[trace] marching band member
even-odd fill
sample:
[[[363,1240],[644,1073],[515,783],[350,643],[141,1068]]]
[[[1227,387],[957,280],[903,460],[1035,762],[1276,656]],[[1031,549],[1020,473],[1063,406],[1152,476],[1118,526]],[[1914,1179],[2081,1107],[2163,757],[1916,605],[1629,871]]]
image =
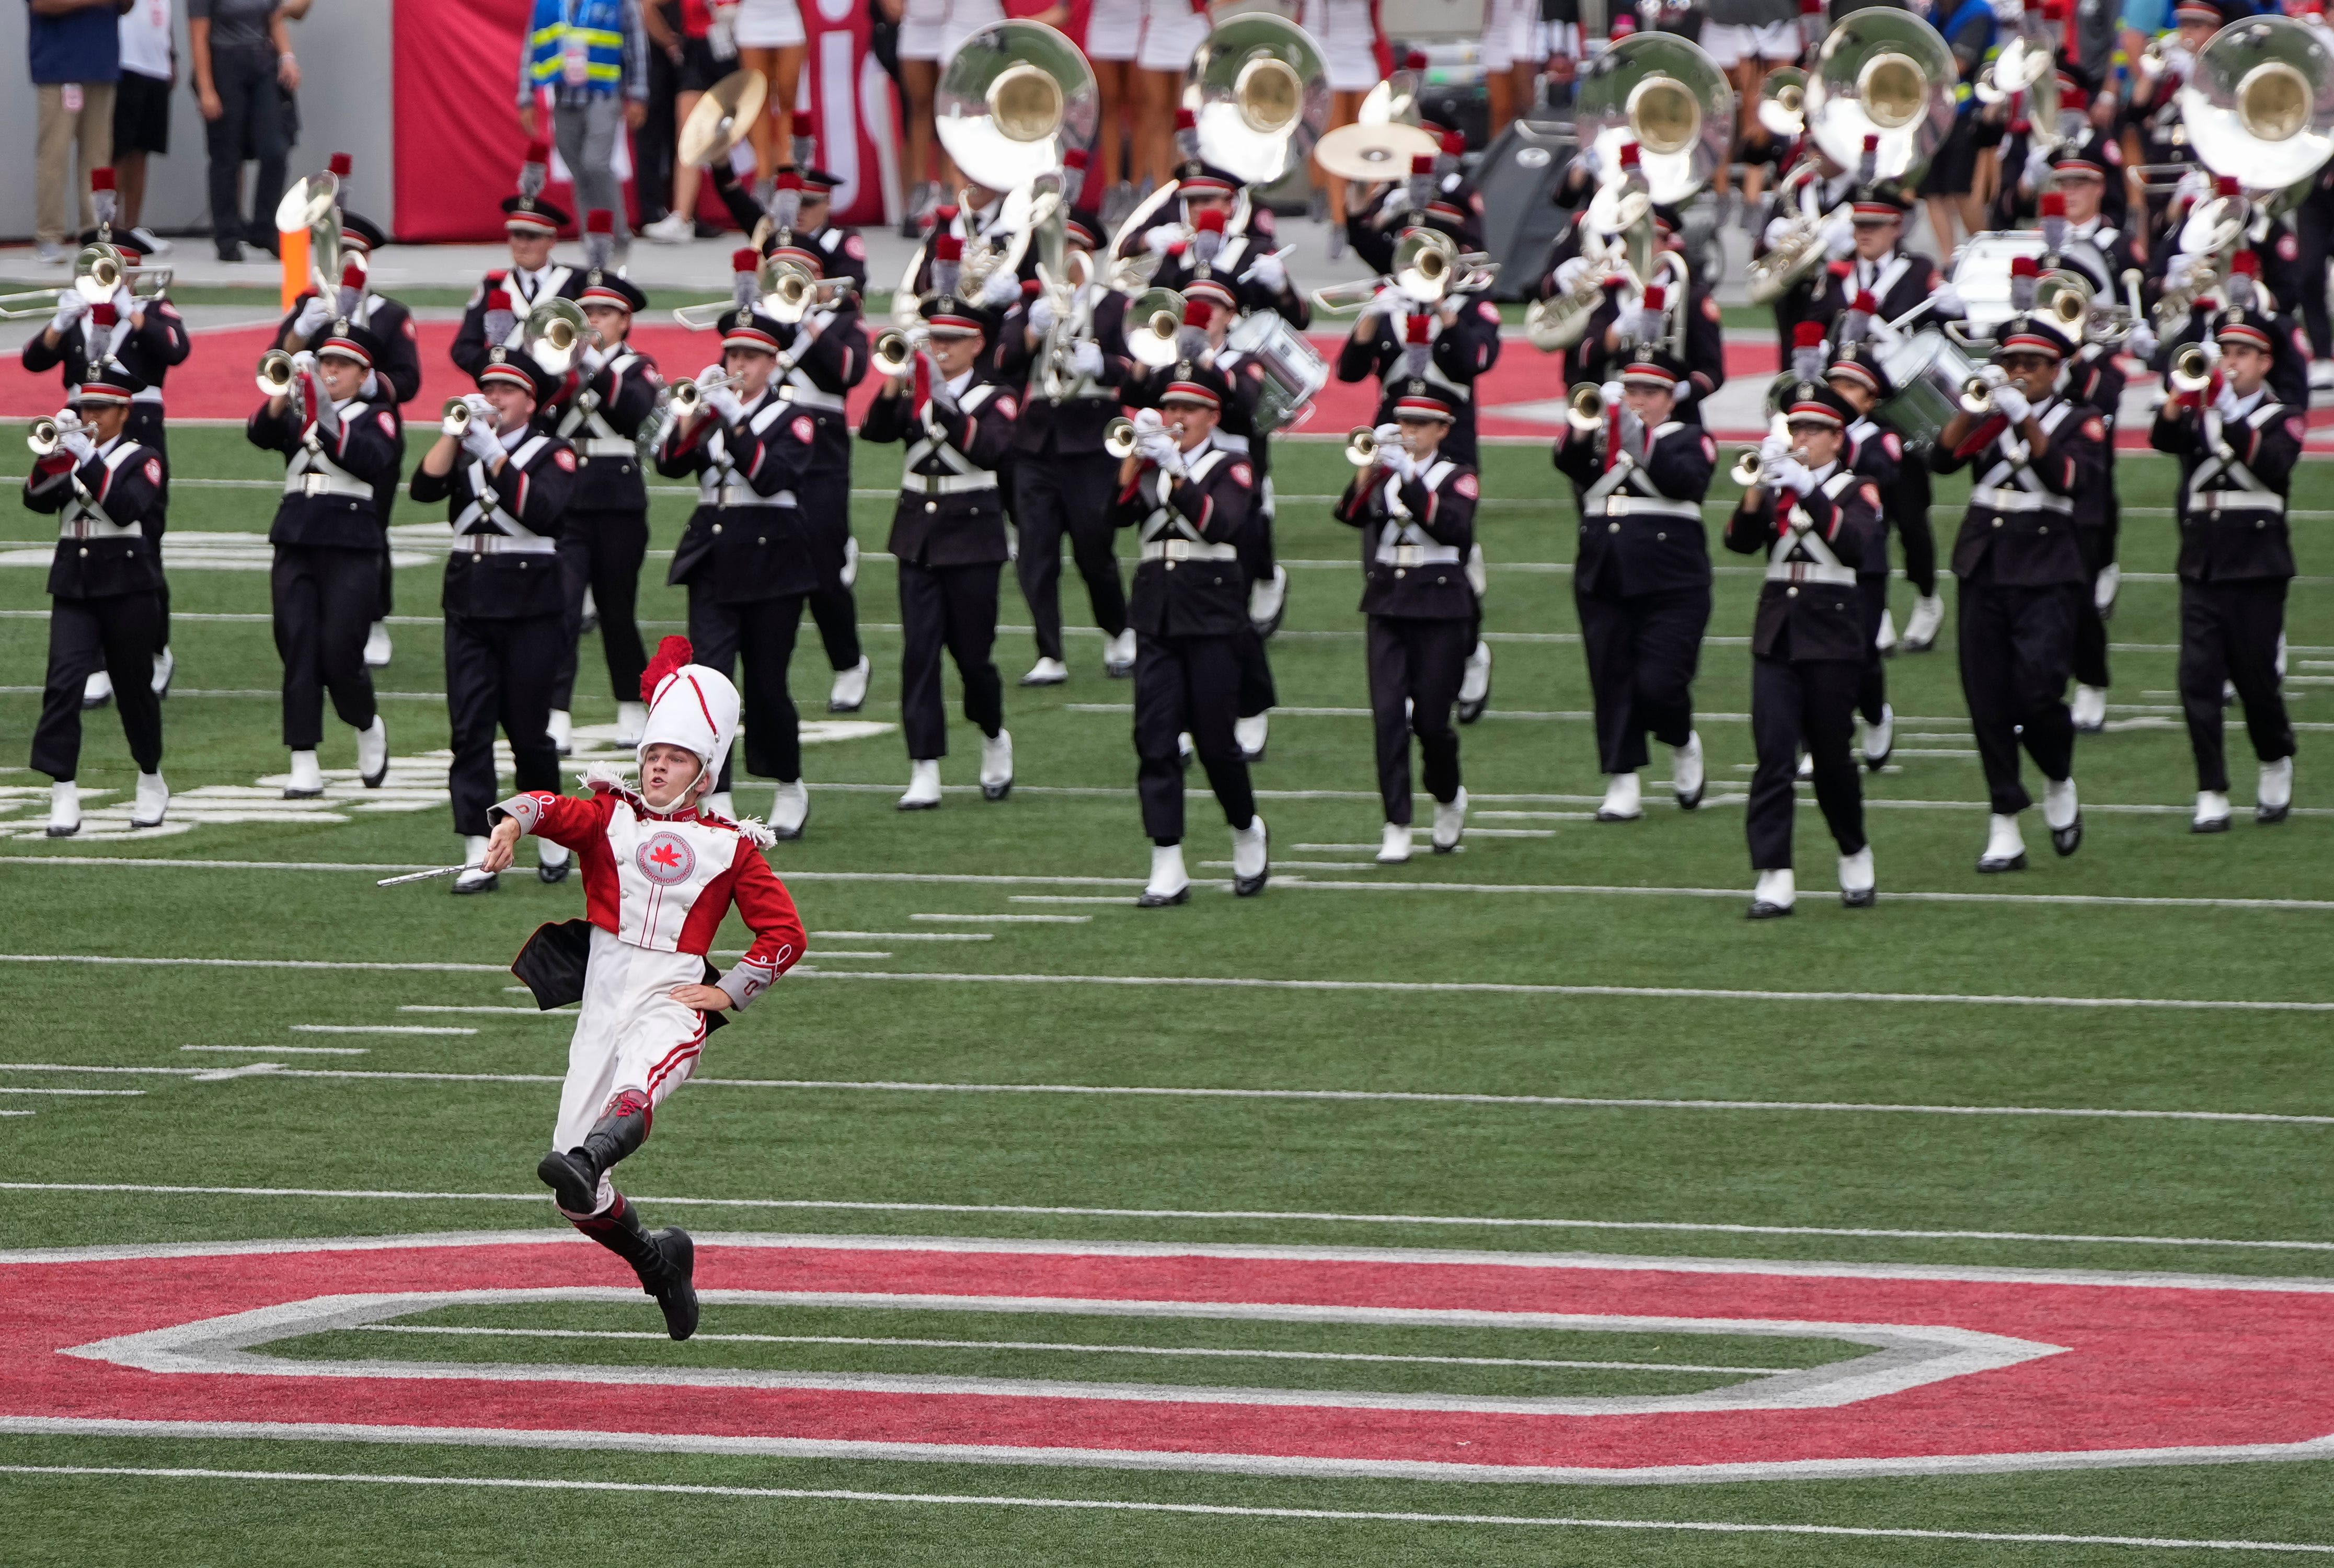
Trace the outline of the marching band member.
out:
[[[33,739],[31,767],[53,780],[47,837],[69,837],[82,827],[77,776],[84,692],[92,669],[111,669],[126,741],[139,772],[131,826],[154,827],[163,821],[169,793],[160,773],[162,729],[159,697],[149,678],[161,627],[159,547],[164,526],[163,458],[126,433],[139,383],[118,360],[92,364],[58,423],[57,445],[35,460],[24,484],[24,503],[31,511],[59,515],[60,531],[46,587],[53,599],[43,703]]]
[[[862,424],[861,439],[874,443],[904,442],[907,448],[888,548],[896,559],[902,618],[902,728],[911,764],[911,783],[896,804],[902,811],[932,809],[941,803],[940,760],[947,752],[940,660],[945,647],[964,686],[964,714],[984,735],[979,779],[985,800],[1005,800],[1013,784],[1012,742],[1003,725],[1001,680],[993,660],[1001,570],[1009,554],[997,469],[1012,447],[1018,399],[981,370],[992,318],[958,300],[950,290],[926,300],[921,310],[930,341],[908,375],[889,377]]]
[[[764,858],[768,832],[713,814],[703,804],[734,739],[740,707],[738,691],[720,672],[695,663],[684,640],[667,638],[645,674],[641,694],[650,709],[637,750],[638,781],[595,766],[587,800],[547,791],[519,793],[496,804],[484,869],[489,876],[513,864],[517,839],[526,833],[583,859],[587,918],[539,928],[513,966],[545,1007],[580,1001],[551,1149],[536,1169],[567,1221],[631,1265],[676,1341],[689,1338],[699,1323],[691,1237],[678,1227],[650,1232],[611,1179],[612,1169],[646,1141],[656,1108],[691,1076],[709,1033],[759,997],[803,955],[805,933],[792,899]],[[706,957],[733,904],[753,936],[743,958],[725,976]]]
[[[1786,183],[1778,188],[1776,207],[1753,247],[1754,259],[1766,255],[1805,223],[1820,224],[1825,248],[1830,260],[1845,258],[1856,246],[1852,217],[1838,213],[1860,185],[1871,183],[1856,170],[1843,169],[1810,138],[1802,138],[1793,159],[1785,166]],[[1794,284],[1775,297],[1771,304],[1781,356],[1788,363],[1800,320],[1821,319],[1816,313],[1818,291],[1828,286],[1828,269],[1818,269],[1815,275]],[[1809,177],[1794,182],[1787,178],[1801,165],[1812,165]],[[1875,148],[1877,139],[1866,138]]]
[[[2061,399],[2055,388],[2073,346],[2049,318],[2011,316],[1998,330],[1992,362],[2003,377],[1983,417],[1957,410],[1942,431],[1929,460],[1937,473],[1972,467],[1977,476],[1951,559],[1959,587],[1958,640],[1961,676],[1992,806],[1988,842],[1976,869],[1990,873],[2023,870],[2027,862],[2018,817],[2031,802],[2018,775],[2021,744],[2047,779],[2042,813],[2056,853],[2071,856],[2081,842],[2082,823],[2072,771],[2074,731],[2064,692],[2072,669],[2077,605],[2085,580],[2072,497],[2103,482],[2107,430],[2098,410]]]
[[[2286,591],[2295,571],[2286,517],[2287,491],[2306,429],[2303,413],[2279,402],[2265,384],[2274,351],[2271,322],[2238,306],[2218,317],[2213,334],[2220,356],[2213,384],[2201,392],[2176,392],[2162,405],[2151,434],[2151,445],[2179,458],[2182,480],[2177,493],[2182,636],[2178,682],[2199,780],[2192,832],[2223,832],[2230,824],[2229,782],[2223,741],[2224,682],[2235,684],[2260,767],[2254,821],[2266,824],[2283,821],[2291,808],[2295,741],[2280,688]]]
[[[1674,390],[1685,370],[1674,357],[1652,348],[1626,367],[1618,384],[1606,384],[1604,415],[1594,430],[1573,426],[1554,450],[1555,467],[1574,481],[1582,521],[1573,585],[1592,687],[1600,768],[1609,779],[1598,822],[1632,822],[1643,816],[1638,770],[1645,765],[1647,732],[1673,748],[1673,792],[1682,810],[1699,806],[1705,786],[1703,753],[1693,723],[1692,686],[1711,610],[1712,573],[1701,513],[1716,461],[1716,445],[1705,432],[1673,419]]]
[[[512,265],[507,270],[490,272],[468,303],[450,351],[455,365],[473,379],[487,366],[491,346],[519,350],[525,317],[538,303],[553,298],[577,299],[583,288],[582,275],[571,267],[553,262],[551,253],[560,231],[573,220],[567,212],[539,197],[542,160],[548,158],[548,148],[539,143],[530,148],[522,178],[522,193],[501,201]],[[533,182],[535,192],[524,188]]]
[[[798,713],[788,690],[788,671],[805,601],[818,579],[800,508],[801,486],[814,459],[818,434],[811,414],[795,410],[779,393],[781,325],[743,303],[720,319],[722,359],[698,377],[699,402],[694,412],[679,412],[664,432],[656,460],[660,475],[697,479],[700,494],[668,575],[668,584],[688,586],[690,640],[699,662],[725,675],[743,659],[748,769],[777,782],[769,817],[770,832],[780,841],[801,837],[811,803],[802,777]],[[707,808],[724,817],[735,816],[727,753],[715,766]],[[725,375],[733,385],[712,384]]]
[[[1784,411],[1788,435],[1770,434],[1760,446],[1759,483],[1750,486],[1725,527],[1725,544],[1737,553],[1769,553],[1753,631],[1752,726],[1758,760],[1746,812],[1746,826],[1756,883],[1748,918],[1763,919],[1791,915],[1796,895],[1792,842],[1797,804],[1794,784],[1801,747],[1811,756],[1816,798],[1838,848],[1841,901],[1849,908],[1869,907],[1876,898],[1873,858],[1864,830],[1858,769],[1849,751],[1851,719],[1872,642],[1857,582],[1857,562],[1865,553],[1885,550],[1880,489],[1845,461],[1845,426],[1855,415],[1847,400],[1828,387],[1802,381]]]
[[[1881,522],[1884,535],[1874,549],[1859,552],[1854,565],[1865,618],[1867,648],[1855,703],[1861,727],[1860,746],[1867,768],[1877,773],[1893,752],[1893,709],[1887,702],[1883,629],[1887,620],[1888,571],[1885,535],[1887,511],[1902,505],[1905,472],[1916,470],[1925,496],[1928,472],[1924,462],[1907,458],[1899,437],[1875,421],[1872,409],[1894,395],[1895,387],[1866,344],[1850,341],[1841,344],[1825,372],[1827,386],[1840,398],[1849,412],[1841,457],[1842,464],[1873,486],[1883,500]]]
[[[1678,348],[1689,375],[1678,384],[1674,417],[1695,427],[1702,425],[1701,404],[1727,381],[1722,312],[1708,287],[1691,280],[1683,300],[1667,284],[1651,283],[1639,296],[1627,292],[1621,278],[1610,279],[1605,296],[1578,342],[1564,355],[1566,384],[1600,383],[1616,377],[1620,368],[1636,358],[1639,346]],[[1588,259],[1577,254],[1559,264],[1543,284],[1543,298],[1569,290],[1590,267]],[[1659,250],[1681,252],[1676,232],[1681,220],[1673,207],[1654,208],[1654,240]]]
[[[1132,676],[1135,653],[1110,515],[1119,464],[1104,447],[1104,428],[1120,409],[1120,389],[1129,378],[1122,330],[1129,297],[1096,278],[1072,297],[1066,323],[1051,293],[1040,292],[1009,312],[1000,329],[996,370],[1000,380],[1024,389],[1014,437],[1018,577],[1031,615],[1038,657],[1020,685],[1056,686],[1067,679],[1060,605],[1061,545],[1066,534],[1104,643],[1104,667],[1114,678]],[[1068,337],[1070,386],[1059,402],[1046,396],[1049,341],[1058,328]],[[1073,209],[1065,226],[1068,245],[1093,261],[1101,219],[1091,208]]]
[[[1357,472],[1336,507],[1336,519],[1361,531],[1365,580],[1361,609],[1367,618],[1367,666],[1376,741],[1378,780],[1385,814],[1378,862],[1401,864],[1412,856],[1413,794],[1409,751],[1412,734],[1418,737],[1427,790],[1436,803],[1430,842],[1438,855],[1457,849],[1463,828],[1468,800],[1461,780],[1459,736],[1452,719],[1467,657],[1476,640],[1477,598],[1465,575],[1480,487],[1476,471],[1443,457],[1438,447],[1452,417],[1449,405],[1430,392],[1401,399],[1394,425],[1375,429],[1376,461]]]
[[[635,314],[648,305],[644,292],[608,266],[613,215],[595,209],[586,218],[588,265],[579,300],[593,335],[577,347],[573,372],[563,380],[545,414],[546,427],[573,447],[576,465],[574,495],[556,541],[565,600],[565,649],[552,688],[549,732],[555,750],[564,755],[572,748],[572,704],[586,595],[595,609],[612,690],[617,700],[616,745],[635,744],[646,712],[636,697],[647,658],[635,618],[640,575],[649,541],[648,495],[637,442],[641,429],[653,418],[665,387],[654,361],[630,345]]]
[[[1390,273],[1400,236],[1413,226],[1435,227],[1451,236],[1462,253],[1482,250],[1485,207],[1480,191],[1461,170],[1466,139],[1457,130],[1428,125],[1423,128],[1441,138],[1436,154],[1413,156],[1409,179],[1369,188],[1349,211],[1345,226],[1357,259],[1382,274]]]
[[[567,643],[566,599],[557,544],[578,485],[578,456],[569,441],[537,426],[537,414],[560,384],[525,354],[497,345],[476,378],[478,391],[446,420],[410,482],[410,495],[422,505],[445,500],[453,533],[441,595],[451,752],[448,780],[456,832],[465,839],[465,865],[450,889],[457,896],[495,891],[498,874],[486,866],[496,789],[495,735],[498,723],[511,746],[517,789],[556,792],[559,755],[548,730],[553,689]],[[546,839],[539,848],[538,876],[545,882],[564,881],[572,866],[567,848]]]
[[[1966,313],[1959,293],[1928,256],[1906,250],[1903,242],[1904,221],[1914,201],[1895,181],[1880,181],[1859,189],[1850,209],[1851,249],[1817,274],[1809,319],[1821,320],[1828,330],[1837,318],[1853,307],[1860,295],[1870,295],[1878,308],[1870,313],[1885,324],[1926,303],[1925,320],[1958,319]]]
[[[1235,542],[1252,508],[1256,480],[1250,465],[1210,439],[1229,389],[1220,371],[1183,361],[1155,409],[1137,414],[1137,449],[1123,461],[1114,515],[1118,525],[1137,527],[1142,558],[1134,575],[1129,614],[1138,634],[1133,730],[1144,831],[1153,842],[1152,871],[1137,907],[1158,908],[1187,902],[1191,885],[1183,862],[1184,788],[1179,737],[1188,732],[1232,832],[1234,891],[1244,898],[1261,892],[1269,878],[1268,841],[1234,729],[1243,674],[1237,640],[1250,630],[1245,614],[1248,592]]]
[[[355,731],[358,770],[366,788],[379,788],[387,776],[389,744],[362,649],[379,600],[383,559],[377,496],[383,478],[394,478],[400,460],[401,426],[392,408],[362,395],[383,347],[369,330],[338,320],[319,349],[295,354],[290,390],[269,398],[250,418],[246,434],[253,445],[288,457],[284,492],[268,538],[275,550],[271,592],[275,646],[284,663],[283,729],[291,764],[285,798],[320,797],[325,786],[318,758],[323,697],[329,691],[336,715]]]

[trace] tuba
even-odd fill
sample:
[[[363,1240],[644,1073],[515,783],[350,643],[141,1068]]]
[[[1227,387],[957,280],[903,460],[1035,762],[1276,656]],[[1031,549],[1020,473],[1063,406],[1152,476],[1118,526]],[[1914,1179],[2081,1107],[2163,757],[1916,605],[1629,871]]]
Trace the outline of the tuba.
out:
[[[767,97],[767,82],[758,70],[742,69],[729,73],[703,93],[679,131],[677,156],[687,165],[708,167],[744,142],[763,114]]]
[[[1303,28],[1269,11],[1251,11],[1219,21],[1194,53],[1185,74],[1183,102],[1194,110],[1200,158],[1250,185],[1273,184],[1304,164],[1323,135],[1329,116],[1330,96],[1325,60],[1317,44]]]
[[[529,311],[523,326],[521,350],[550,376],[563,376],[571,369],[582,347],[596,336],[579,305],[570,299],[555,297],[541,301]]]
[[[1075,45],[1060,32],[1038,22],[1010,20],[986,24],[968,36],[944,63],[933,99],[937,134],[949,156],[967,178],[992,191],[1008,193],[1062,166],[1068,149],[1090,145],[1095,136],[1099,98],[1092,70]]]
[[[2180,111],[2196,157],[2216,173],[2234,176],[2248,191],[2281,192],[2310,178],[2334,155],[2334,53],[2326,42],[2324,30],[2281,15],[2252,17],[2225,26],[2199,51],[2179,94]]]
[[[339,182],[338,177],[329,172],[311,175],[292,183],[278,204],[275,220],[278,233],[307,232],[310,243],[310,283],[328,303],[337,299],[343,269]]]

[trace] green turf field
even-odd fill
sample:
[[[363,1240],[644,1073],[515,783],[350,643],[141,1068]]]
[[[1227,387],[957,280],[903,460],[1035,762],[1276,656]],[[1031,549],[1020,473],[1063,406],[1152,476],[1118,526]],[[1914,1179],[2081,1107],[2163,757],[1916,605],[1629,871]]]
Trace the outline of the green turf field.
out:
[[[1065,570],[1072,682],[1039,694],[1012,686],[1034,654],[1010,577],[998,651],[1019,776],[1007,803],[979,798],[977,732],[956,719],[942,810],[896,814],[907,765],[896,729],[809,746],[809,833],[770,852],[811,932],[803,969],[710,1044],[622,1178],[651,1223],[723,1232],[1549,1254],[2334,1278],[2326,942],[2334,927],[2333,809],[2316,783],[2334,711],[2334,578],[2304,575],[2291,595],[2289,693],[2301,736],[2296,813],[2274,829],[2251,822],[2252,758],[2232,717],[2237,825],[2218,838],[2186,832],[2194,775],[2178,710],[2169,464],[2127,455],[2110,732],[2078,745],[2087,840],[2061,861],[2032,814],[2026,874],[1977,877],[1986,811],[1951,647],[1889,664],[1898,760],[1866,784],[1881,903],[1841,909],[1819,815],[1800,814],[1799,918],[1751,926],[1741,822],[1754,571],[1725,554],[1697,692],[1712,798],[1680,813],[1655,760],[1643,822],[1605,827],[1567,577],[1574,523],[1539,449],[1487,453],[1493,710],[1463,735],[1473,813],[1462,853],[1380,869],[1353,536],[1326,515],[1347,471],[1332,442],[1276,452],[1291,611],[1271,650],[1283,705],[1257,777],[1276,876],[1259,899],[1229,895],[1229,833],[1204,789],[1190,801],[1191,905],[1145,913],[1126,683],[1105,680],[1075,572]],[[178,833],[126,842],[99,830],[135,779],[111,713],[90,716],[81,784],[100,796],[82,841],[41,839],[47,781],[22,768],[46,646],[41,570],[0,569],[0,836],[9,903],[0,1155],[11,1248],[563,1229],[531,1172],[555,1109],[567,1026],[534,1014],[502,967],[535,924],[581,913],[582,889],[512,874],[487,899],[372,880],[458,855],[439,786],[445,731],[434,561],[400,570],[394,664],[377,675],[398,765],[391,791],[290,811],[261,780],[283,771],[264,570],[173,571],[177,692],[164,708]],[[701,1452],[15,1432],[0,1434],[11,1561],[84,1564],[538,1563],[2013,1564],[2255,1561],[2267,1545],[2334,1552],[2334,1451],[2316,1460],[1626,1486],[1534,1485]],[[581,1247],[559,1255],[603,1299],[450,1304],[277,1340],[255,1352],[292,1363],[1048,1380],[1071,1383],[1558,1399],[1703,1394],[1865,1353],[1838,1336],[943,1310],[926,1303],[709,1303],[699,1339],[673,1346],[615,1262]],[[277,464],[229,428],[173,429],[173,534],[247,534],[204,551],[257,561],[273,500]],[[898,612],[888,562],[866,558],[859,593],[877,680],[863,721],[896,718]],[[2295,487],[2301,569],[2323,572],[2334,488],[2310,461]],[[881,551],[894,453],[869,453],[853,511],[863,547]],[[825,720],[825,663],[806,621],[794,685],[806,719]],[[585,640],[578,725],[613,720],[597,638]],[[652,640],[684,618],[653,557],[641,610]],[[0,549],[43,547],[43,518],[0,518]],[[232,965],[14,962],[34,956],[239,960]],[[654,547],[670,551],[690,503],[661,495]],[[610,1428],[654,1382],[604,1384]],[[2334,1385],[2325,1357],[2291,1367],[2292,1387]],[[325,767],[352,767],[352,742],[328,722]]]

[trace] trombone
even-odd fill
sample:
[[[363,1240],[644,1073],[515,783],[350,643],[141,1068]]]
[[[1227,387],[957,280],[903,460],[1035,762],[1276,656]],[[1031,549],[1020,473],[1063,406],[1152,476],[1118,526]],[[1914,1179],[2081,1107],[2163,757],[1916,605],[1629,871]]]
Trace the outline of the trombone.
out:
[[[68,293],[76,293],[92,306],[110,301],[126,280],[135,299],[159,299],[172,281],[172,268],[134,266],[121,248],[107,243],[94,243],[78,251],[72,280],[66,288],[35,290],[0,295],[0,320],[26,320],[54,313]]]
[[[1162,286],[1147,289],[1136,298],[1126,313],[1124,332],[1130,355],[1143,365],[1155,369],[1175,364],[1181,356],[1179,339],[1185,312],[1185,300],[1180,292]]]

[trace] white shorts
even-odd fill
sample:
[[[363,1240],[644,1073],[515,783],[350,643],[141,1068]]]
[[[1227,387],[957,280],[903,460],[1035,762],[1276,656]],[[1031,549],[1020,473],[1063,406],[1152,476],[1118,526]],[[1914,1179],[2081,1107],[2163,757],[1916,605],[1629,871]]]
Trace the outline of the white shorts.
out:
[[[1481,64],[1488,73],[1507,73],[1519,63],[1538,66],[1544,57],[1538,44],[1539,18],[1538,0],[1490,0],[1481,47]]]
[[[1143,25],[1143,0],[1095,0],[1087,23],[1085,53],[1090,61],[1129,62],[1136,60]]]
[[[1307,0],[1301,24],[1321,47],[1328,86],[1337,92],[1366,92],[1382,79],[1374,45],[1374,33],[1368,0]]]
[[[734,17],[734,40],[740,48],[786,48],[803,46],[806,42],[806,35],[796,0],[742,0]]]
[[[1731,24],[1705,23],[1700,37],[1701,46],[1722,69],[1729,69],[1746,58],[1755,58],[1773,64],[1797,60],[1804,44],[1799,25],[1794,22],[1779,22],[1759,25]]]
[[[1146,22],[1136,61],[1139,69],[1182,75],[1211,26],[1206,14],[1192,12],[1188,0],[1145,0]]]
[[[907,0],[900,26],[898,43],[901,60],[943,63],[973,31],[1004,18],[999,0]]]
[[[570,1058],[552,1145],[562,1151],[580,1145],[617,1092],[628,1089],[644,1092],[652,1110],[690,1076],[706,1036],[705,1015],[673,1001],[668,994],[677,986],[700,982],[705,960],[700,955],[653,951],[629,944],[596,926],[592,932],[583,1001],[570,1046]],[[593,1212],[604,1212],[613,1201],[614,1188],[603,1174]]]

